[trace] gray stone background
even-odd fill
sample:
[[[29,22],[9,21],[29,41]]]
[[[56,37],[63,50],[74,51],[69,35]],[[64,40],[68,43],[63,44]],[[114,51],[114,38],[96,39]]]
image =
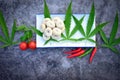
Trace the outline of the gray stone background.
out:
[[[96,54],[92,63],[93,64],[88,64],[89,56],[84,57],[86,58],[81,59],[77,58],[71,59],[67,59],[65,54],[62,52],[67,51],[76,48],[40,48],[33,51],[29,50],[23,51],[20,50],[18,45],[14,46],[9,47],[2,49],[0,49],[0,80],[120,80],[120,55],[117,55],[112,52],[108,49],[104,48],[98,48],[97,54]],[[0,0],[0,8],[3,12],[6,20],[9,27],[10,32],[11,31],[11,27],[13,23],[13,19],[17,19],[17,25],[25,24],[29,26],[30,25],[31,25],[35,26],[36,21],[35,20],[36,13],[37,14],[43,13],[43,0]],[[106,21],[111,21],[104,29],[104,30],[108,37],[112,26],[114,17],[117,9],[119,12],[119,17],[120,15],[120,0],[94,0],[96,11],[96,24]],[[47,0],[48,5],[51,13],[65,13],[65,11],[70,1],[71,0]],[[93,0],[73,0],[73,13],[89,13]],[[16,36],[16,40],[23,34],[21,33],[17,33]],[[97,35],[97,42],[101,43],[101,40],[99,35]],[[117,38],[120,34],[120,25],[117,36]],[[120,45],[118,45],[117,48],[120,49]],[[0,33],[2,35],[1,30]],[[35,40],[35,35],[34,38]],[[2,44],[1,42],[0,45]]]

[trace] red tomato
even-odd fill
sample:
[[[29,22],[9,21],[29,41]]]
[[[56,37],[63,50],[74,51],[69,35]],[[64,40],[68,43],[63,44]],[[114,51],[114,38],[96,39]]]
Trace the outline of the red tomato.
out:
[[[26,42],[21,42],[19,46],[20,49],[22,50],[26,50],[28,47]]]
[[[28,43],[28,47],[33,50],[36,49],[36,42],[35,41],[31,41]]]

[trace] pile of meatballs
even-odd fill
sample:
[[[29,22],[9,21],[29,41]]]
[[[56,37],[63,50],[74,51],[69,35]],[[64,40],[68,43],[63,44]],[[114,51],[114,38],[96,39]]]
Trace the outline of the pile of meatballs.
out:
[[[43,34],[43,39],[45,40],[49,40],[51,38],[57,40],[59,40],[61,38],[61,34],[65,31],[65,26],[63,20],[58,17],[55,17],[51,19],[49,18],[44,18],[44,19],[40,27],[40,30]]]

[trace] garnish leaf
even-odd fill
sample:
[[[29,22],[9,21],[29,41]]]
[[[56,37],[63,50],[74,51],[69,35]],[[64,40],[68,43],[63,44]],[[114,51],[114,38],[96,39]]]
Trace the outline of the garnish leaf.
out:
[[[88,53],[89,55],[92,50],[92,48],[88,50],[85,52],[85,53],[78,57],[81,58],[82,58],[88,55]]]
[[[117,54],[119,54],[120,53],[115,47],[111,46],[109,48],[114,52]]]
[[[15,34],[16,30],[16,21],[14,19],[14,21],[11,34],[11,41],[15,40],[14,39]]]
[[[91,42],[95,43],[97,42],[92,39],[86,39]]]
[[[27,31],[25,31],[23,36],[20,37],[20,40],[23,41],[29,41],[32,37],[33,34],[31,30]]]
[[[66,28],[65,30],[67,38],[69,38],[69,34],[71,22],[72,10],[72,1],[71,1],[66,11],[64,23]]]
[[[77,18],[73,15],[73,18],[75,22],[78,29],[83,36],[85,36],[85,34],[84,30],[82,26],[79,22]],[[83,16],[83,18],[84,18],[84,17]]]
[[[44,18],[51,18],[50,15],[49,9],[47,5],[46,0],[44,0]]]
[[[119,44],[120,44],[120,36],[117,40],[116,38],[112,44],[113,46]]]
[[[31,30],[32,30],[37,34],[40,36],[44,35],[43,34],[43,33],[39,31],[41,30],[36,29],[36,28],[31,26]]]
[[[48,42],[52,41],[57,42],[60,42],[54,39],[51,38],[45,42],[44,44],[45,46]]]
[[[17,27],[16,30],[17,31],[28,31],[29,29],[30,28],[26,27],[26,25],[21,25]]]
[[[4,48],[10,46],[10,43],[6,43],[8,44],[5,44],[1,46],[0,47],[0,48]]]
[[[101,28],[100,33],[100,35],[105,43],[108,44],[108,40],[105,34]]]
[[[31,39],[33,35],[33,34],[31,30],[29,30],[27,36],[28,39]]]
[[[118,24],[119,20],[118,18],[118,14],[117,12],[115,18],[112,28],[110,35],[110,38],[109,43],[112,43],[113,42],[117,32],[118,28]]]
[[[102,23],[98,25],[97,26],[90,34],[89,37],[91,37],[98,33],[103,27],[105,27],[106,24],[108,24],[108,22],[104,22],[106,23]]]
[[[95,11],[94,4],[93,2],[92,6],[88,20],[86,30],[86,36],[88,36],[90,32],[94,22],[95,16]]]
[[[28,37],[27,34],[29,33],[25,32],[24,31],[24,35],[20,37],[21,42],[22,41],[26,41]]]
[[[74,35],[78,29],[80,31],[81,33],[81,34],[85,36],[85,33],[81,24],[84,18],[84,16],[78,21],[76,17],[74,15],[73,18],[76,25],[73,29],[70,35],[70,37]]]
[[[86,40],[85,39],[85,38],[79,38],[78,41]]]
[[[2,32],[3,32],[7,40],[9,41],[9,34],[7,26],[5,20],[1,11],[0,9],[0,27],[2,28]]]
[[[46,45],[50,40],[50,39],[46,41],[45,41],[44,45]]]
[[[65,35],[62,33],[61,36],[62,38],[66,39]]]
[[[71,38],[68,40],[74,41],[78,41],[78,39]]]
[[[4,43],[7,43],[5,39],[0,35],[0,41]]]

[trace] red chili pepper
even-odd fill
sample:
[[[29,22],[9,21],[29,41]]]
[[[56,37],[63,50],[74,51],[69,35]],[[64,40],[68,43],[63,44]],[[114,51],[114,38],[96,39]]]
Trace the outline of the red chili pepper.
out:
[[[93,50],[91,55],[89,59],[89,63],[91,63],[96,53],[97,49],[97,48],[96,46]]]
[[[85,51],[86,50],[81,50],[81,51],[71,55],[66,58],[71,58],[76,57],[82,55]]]
[[[78,49],[70,51],[64,52],[64,53],[68,54],[72,54],[78,52],[82,50],[83,49],[79,48]]]

